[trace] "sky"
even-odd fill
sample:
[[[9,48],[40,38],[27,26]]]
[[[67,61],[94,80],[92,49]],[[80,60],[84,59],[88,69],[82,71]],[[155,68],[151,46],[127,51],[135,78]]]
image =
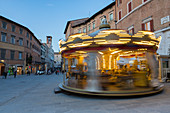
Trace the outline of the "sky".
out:
[[[22,25],[26,27],[32,31],[37,38],[37,39],[41,39],[43,43],[46,43],[46,36],[52,36],[53,40],[52,41],[53,48],[55,52],[59,52],[58,40],[64,38],[65,37],[64,32],[67,22],[67,21],[72,20],[89,17],[108,5],[114,1],[112,0],[0,0],[0,15],[5,17]]]

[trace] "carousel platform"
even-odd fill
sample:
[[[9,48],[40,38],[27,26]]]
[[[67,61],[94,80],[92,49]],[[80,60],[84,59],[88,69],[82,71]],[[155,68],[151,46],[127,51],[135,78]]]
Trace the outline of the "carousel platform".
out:
[[[59,86],[60,89],[64,91],[76,94],[88,95],[101,96],[106,96],[119,97],[134,96],[138,96],[149,95],[161,93],[164,89],[164,85],[163,84],[158,87],[152,88],[138,88],[131,90],[118,90],[118,89],[114,91],[113,90],[111,91],[96,90],[92,91],[91,89],[91,91],[84,89],[75,88],[67,86],[62,83],[60,83]]]

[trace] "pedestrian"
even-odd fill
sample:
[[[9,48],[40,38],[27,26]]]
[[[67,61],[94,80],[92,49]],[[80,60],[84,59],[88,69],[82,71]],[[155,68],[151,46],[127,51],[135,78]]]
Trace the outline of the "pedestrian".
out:
[[[5,80],[7,77],[7,72],[4,71],[3,73]]]
[[[64,74],[64,70],[62,70],[62,74]]]
[[[10,74],[10,70],[8,70],[7,76],[11,75]]]
[[[58,71],[56,71],[56,76],[58,73]]]
[[[28,74],[30,77],[30,71],[28,69]]]
[[[23,69],[22,71],[22,76],[23,74]]]
[[[28,68],[26,71],[28,77]]]
[[[14,78],[16,78],[17,72],[18,71],[14,71]]]

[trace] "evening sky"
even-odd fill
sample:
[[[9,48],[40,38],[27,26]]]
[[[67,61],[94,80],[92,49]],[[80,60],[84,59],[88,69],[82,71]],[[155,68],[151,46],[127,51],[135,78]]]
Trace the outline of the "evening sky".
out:
[[[0,0],[0,15],[5,17],[18,23],[30,29],[38,39],[42,39],[42,42],[46,42],[46,36],[52,36],[53,38],[53,48],[56,53],[59,49],[58,44],[58,40],[62,38],[64,38],[64,30],[68,21],[77,19],[84,18],[91,16],[100,10],[108,5],[112,2],[114,2],[111,0]]]

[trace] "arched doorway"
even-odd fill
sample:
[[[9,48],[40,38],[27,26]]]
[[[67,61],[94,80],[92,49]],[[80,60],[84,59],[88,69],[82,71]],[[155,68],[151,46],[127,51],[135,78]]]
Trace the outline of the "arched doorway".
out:
[[[1,62],[0,63],[0,76],[2,76],[4,71],[5,71],[5,63]]]

